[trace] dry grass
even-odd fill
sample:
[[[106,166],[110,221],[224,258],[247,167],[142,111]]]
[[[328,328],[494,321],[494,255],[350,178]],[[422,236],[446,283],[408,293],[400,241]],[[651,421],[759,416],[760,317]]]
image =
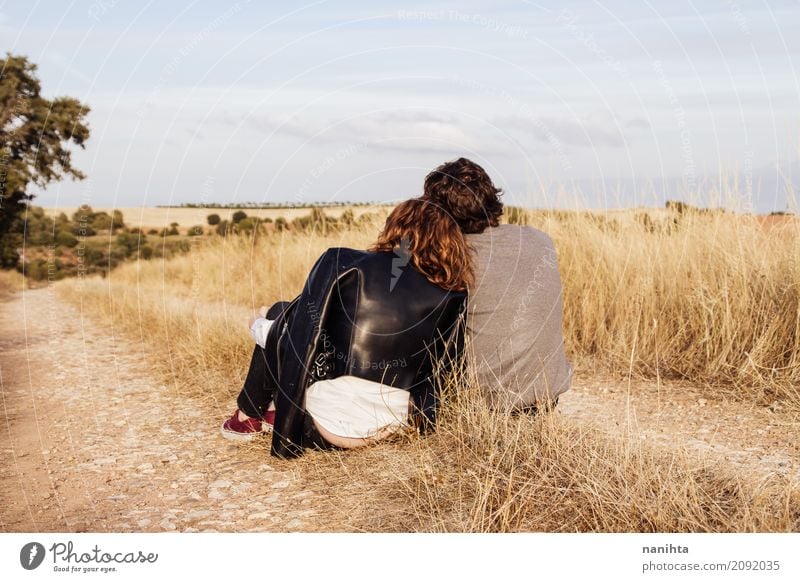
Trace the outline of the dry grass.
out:
[[[575,217],[565,221],[544,220],[543,227],[555,237],[565,286],[565,334],[572,351],[619,371],[632,370],[646,377],[678,377],[717,385],[746,386],[747,395],[759,400],[790,397],[796,400],[800,374],[800,222],[793,220],[767,231],[756,218],[718,214],[692,214],[680,216],[676,225],[669,216],[661,222],[651,221],[652,233],[633,215],[611,223]]]
[[[9,295],[23,290],[27,288],[26,281],[22,274],[16,271],[10,270],[0,270],[0,298],[2,298]]]
[[[485,532],[543,531],[550,532],[707,532],[796,531],[800,528],[800,487],[777,476],[762,478],[737,473],[719,460],[691,457],[681,449],[665,449],[644,445],[624,434],[614,437],[580,425],[557,412],[535,418],[503,416],[486,411],[477,394],[463,394],[445,408],[435,435],[344,453],[314,453],[299,462],[307,481],[327,496],[327,505],[320,510],[326,527],[335,530],[384,531]]]
[[[330,504],[320,509],[322,529],[461,531],[782,531],[800,529],[800,495],[796,486],[773,477],[767,480],[732,473],[730,468],[690,458],[679,450],[648,448],[626,434],[614,438],[555,414],[541,419],[500,417],[485,410],[462,381],[459,398],[445,407],[436,436],[402,440],[346,454],[313,454],[295,464],[309,487],[319,489]],[[758,221],[731,215],[672,215],[662,212],[646,220],[633,213],[617,213],[608,218],[591,214],[537,213],[526,218],[555,238],[564,286],[566,339],[571,356],[583,370],[598,367],[646,377],[682,377],[752,402],[778,398],[799,410],[796,387],[800,382],[800,253],[796,221],[766,231]],[[70,280],[59,284],[62,292],[90,313],[104,314],[144,346],[163,346],[153,363],[178,387],[202,399],[209,413],[225,416],[242,381],[252,344],[242,322],[250,309],[297,294],[313,261],[328,246],[364,247],[373,240],[380,225],[375,224],[327,237],[278,232],[258,239],[199,239],[190,254],[165,262],[142,262],[115,269],[107,279]]]

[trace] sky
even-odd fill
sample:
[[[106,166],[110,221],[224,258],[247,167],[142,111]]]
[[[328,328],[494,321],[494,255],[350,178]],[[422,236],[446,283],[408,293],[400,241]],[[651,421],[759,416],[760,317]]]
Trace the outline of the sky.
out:
[[[263,202],[396,201],[421,194],[424,176],[442,162],[464,156],[481,164],[504,193],[505,203],[548,208],[661,206],[667,198],[765,212],[795,208],[800,160],[800,4],[795,1],[560,1],[358,2],[325,0],[292,2],[40,1],[0,2],[0,51],[26,56],[37,64],[44,97],[72,96],[89,106],[90,141],[73,159],[88,179],[60,182],[37,194],[36,203],[48,206],[136,207],[195,202]]]

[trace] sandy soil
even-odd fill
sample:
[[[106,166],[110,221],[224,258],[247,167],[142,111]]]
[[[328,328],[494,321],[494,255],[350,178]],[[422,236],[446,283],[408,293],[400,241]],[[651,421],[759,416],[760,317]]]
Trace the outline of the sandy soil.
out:
[[[60,299],[51,288],[11,295],[0,302],[0,382],[2,390],[0,489],[0,531],[299,531],[316,529],[314,508],[321,501],[308,491],[286,462],[275,462],[263,451],[239,447],[219,436],[219,416],[154,378],[145,356],[108,330],[82,324],[79,310]],[[613,432],[628,431],[633,438],[650,440],[664,446],[687,448],[692,454],[722,457],[748,471],[773,472],[800,477],[800,443],[798,425],[780,406],[760,408],[712,398],[688,384],[629,384],[607,379],[578,377],[572,390],[561,398],[560,411]]]

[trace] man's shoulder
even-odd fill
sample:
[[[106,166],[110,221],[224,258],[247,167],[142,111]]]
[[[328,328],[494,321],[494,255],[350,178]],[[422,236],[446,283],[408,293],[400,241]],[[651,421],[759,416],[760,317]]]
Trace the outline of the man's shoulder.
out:
[[[512,246],[516,248],[523,246],[533,245],[540,246],[553,246],[552,238],[546,233],[532,226],[526,225],[525,226],[508,224],[503,224],[496,227],[487,228],[483,233],[471,235],[468,235],[468,239],[471,243],[481,245],[491,245]]]

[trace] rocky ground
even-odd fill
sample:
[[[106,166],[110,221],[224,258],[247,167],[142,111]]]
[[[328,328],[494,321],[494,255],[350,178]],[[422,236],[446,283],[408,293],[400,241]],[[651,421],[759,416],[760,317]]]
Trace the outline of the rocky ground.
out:
[[[59,299],[50,288],[15,295],[0,304],[0,377],[2,388],[0,495],[0,531],[288,531],[309,529],[306,519],[313,514],[311,501],[292,472],[274,468],[266,451],[239,447],[219,436],[219,414],[206,414],[196,403],[155,379],[144,356],[130,350],[124,339],[82,320],[78,309]]]

